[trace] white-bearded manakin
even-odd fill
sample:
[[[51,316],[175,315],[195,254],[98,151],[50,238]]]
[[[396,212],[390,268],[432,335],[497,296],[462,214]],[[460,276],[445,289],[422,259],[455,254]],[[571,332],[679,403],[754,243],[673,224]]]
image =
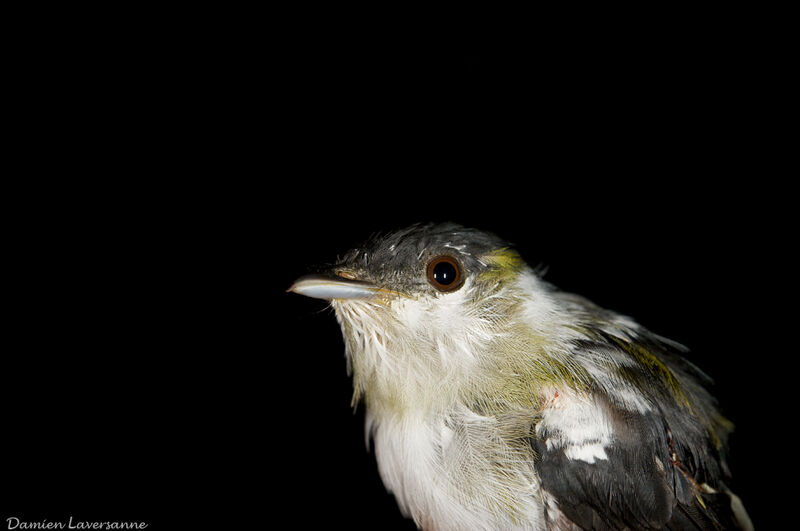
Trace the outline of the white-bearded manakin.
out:
[[[727,439],[733,425],[722,415],[708,390],[711,379],[683,357],[686,348],[651,332],[628,317],[606,310],[575,294],[563,292],[543,280],[508,243],[489,233],[449,223],[417,225],[372,239],[316,273],[299,278],[288,290],[329,301],[343,332],[348,369],[353,379],[353,402],[365,404],[367,441],[372,440],[380,476],[402,511],[421,528],[430,530],[571,529],[752,529],[752,525],[739,498],[725,486],[731,475],[726,464]]]

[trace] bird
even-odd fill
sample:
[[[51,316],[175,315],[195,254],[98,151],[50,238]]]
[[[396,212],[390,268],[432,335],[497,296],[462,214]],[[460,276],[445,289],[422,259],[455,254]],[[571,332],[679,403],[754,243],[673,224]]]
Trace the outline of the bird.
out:
[[[379,475],[403,514],[423,530],[753,529],[741,499],[728,488],[732,476],[726,462],[729,435],[734,427],[709,391],[713,380],[685,358],[687,347],[647,330],[631,318],[596,305],[584,297],[561,290],[543,279],[542,269],[529,266],[513,245],[492,233],[450,222],[422,223],[370,237],[366,242],[296,280],[287,291],[328,301],[343,333],[347,371],[353,377],[353,407],[364,404],[366,444],[373,447]]]

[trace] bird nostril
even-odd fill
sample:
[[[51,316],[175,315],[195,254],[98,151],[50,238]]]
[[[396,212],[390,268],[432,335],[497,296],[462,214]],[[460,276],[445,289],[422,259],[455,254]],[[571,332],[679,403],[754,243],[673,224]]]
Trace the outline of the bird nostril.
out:
[[[337,276],[350,280],[357,280],[357,276],[353,272],[344,270],[338,270],[334,272]]]

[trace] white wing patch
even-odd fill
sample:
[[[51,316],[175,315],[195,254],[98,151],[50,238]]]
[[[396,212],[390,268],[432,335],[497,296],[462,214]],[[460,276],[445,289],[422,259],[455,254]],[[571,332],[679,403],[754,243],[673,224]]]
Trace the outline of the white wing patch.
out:
[[[604,410],[592,397],[579,394],[571,390],[560,390],[552,389],[552,398],[542,412],[542,420],[536,425],[536,433],[545,443],[548,450],[562,449],[568,459],[580,460],[593,464],[597,459],[604,460],[608,459],[605,449],[612,443],[614,433],[610,422]]]

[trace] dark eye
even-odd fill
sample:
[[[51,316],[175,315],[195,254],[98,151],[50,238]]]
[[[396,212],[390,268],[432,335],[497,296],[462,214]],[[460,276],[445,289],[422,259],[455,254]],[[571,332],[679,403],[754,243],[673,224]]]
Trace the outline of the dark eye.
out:
[[[439,256],[430,261],[427,267],[427,276],[430,283],[437,289],[444,292],[453,291],[461,287],[463,280],[462,270],[460,264],[453,258],[449,256]]]

